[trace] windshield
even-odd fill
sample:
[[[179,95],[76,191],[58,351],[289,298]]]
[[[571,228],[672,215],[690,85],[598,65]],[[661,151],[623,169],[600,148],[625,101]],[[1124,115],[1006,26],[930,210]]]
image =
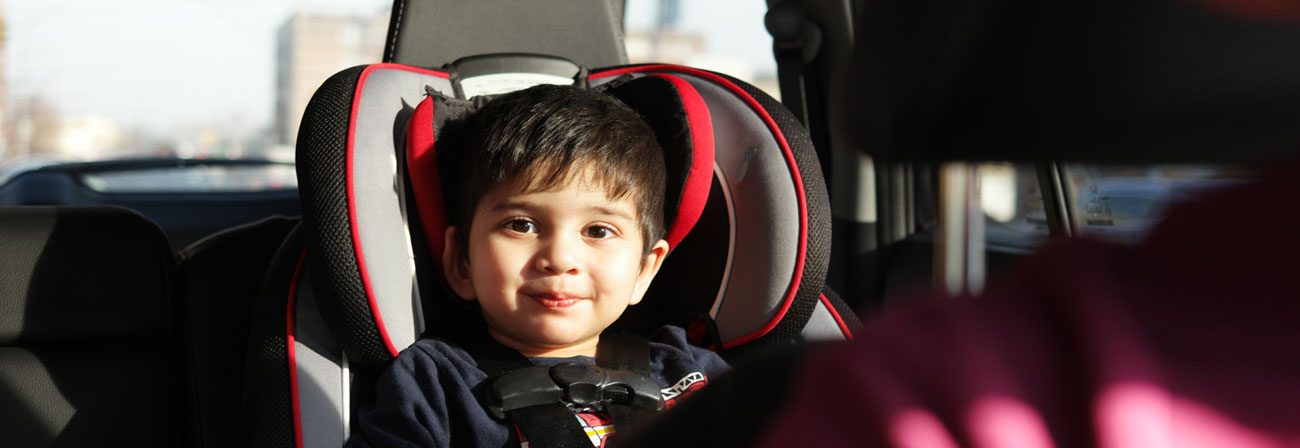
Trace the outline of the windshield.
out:
[[[0,93],[6,105],[0,120],[0,177],[50,164],[124,159],[257,160],[292,163],[298,123],[308,100],[323,80],[339,70],[356,65],[381,62],[392,0],[235,0],[219,1],[169,0],[2,0],[3,40],[0,62],[5,68]],[[627,3],[627,50],[633,62],[670,62],[720,71],[750,82],[773,94],[777,91],[770,39],[763,27],[764,2],[753,0],[682,2],[667,0],[632,0]],[[259,174],[253,166],[188,173],[171,170],[139,170],[100,174],[82,181],[108,191],[204,191],[203,183],[241,179],[240,189],[293,187],[282,165],[272,165]],[[711,20],[723,12],[734,19],[720,23]]]

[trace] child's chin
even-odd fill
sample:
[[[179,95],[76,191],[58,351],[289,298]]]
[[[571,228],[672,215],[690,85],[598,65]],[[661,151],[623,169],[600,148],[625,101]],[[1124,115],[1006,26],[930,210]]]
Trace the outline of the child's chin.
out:
[[[580,344],[588,338],[587,336],[570,332],[559,331],[540,334],[535,335],[534,340],[544,346],[555,347],[569,347]]]
[[[581,338],[574,336],[563,335],[565,336],[546,336],[535,339],[537,341],[543,346],[552,347],[569,347],[581,343]]]

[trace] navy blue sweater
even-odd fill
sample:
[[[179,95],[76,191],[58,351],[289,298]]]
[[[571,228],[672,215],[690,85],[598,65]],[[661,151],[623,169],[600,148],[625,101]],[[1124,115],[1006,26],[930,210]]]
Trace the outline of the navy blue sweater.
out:
[[[482,406],[479,399],[487,385],[488,375],[478,368],[473,358],[460,346],[438,339],[421,339],[401,353],[391,366],[377,379],[374,404],[361,412],[347,447],[379,446],[384,447],[410,446],[433,447],[517,447],[522,443],[511,422],[493,419]],[[650,336],[651,378],[661,386],[666,405],[670,408],[682,397],[707,383],[709,378],[727,371],[728,365],[716,353],[688,344],[682,328],[665,326]],[[593,445],[603,445],[603,435],[609,428],[607,419],[600,415],[582,414],[577,417],[593,436]],[[581,356],[569,358],[529,358],[530,362],[539,365],[551,365],[566,361],[594,363],[594,358]]]

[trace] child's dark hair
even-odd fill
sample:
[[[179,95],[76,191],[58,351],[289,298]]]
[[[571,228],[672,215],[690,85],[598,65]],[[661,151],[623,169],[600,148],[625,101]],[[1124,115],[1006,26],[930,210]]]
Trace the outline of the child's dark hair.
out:
[[[448,122],[443,133],[452,147],[439,150],[450,222],[458,229],[455,237],[460,248],[467,248],[469,230],[475,210],[484,196],[494,188],[505,186],[526,192],[550,190],[572,180],[585,181],[604,188],[611,200],[620,200],[630,195],[637,211],[644,253],[665,235],[663,206],[665,185],[664,157],[654,132],[638,113],[608,94],[570,86],[541,85],[496,97],[460,122]],[[468,251],[462,250],[460,254],[463,261]]]

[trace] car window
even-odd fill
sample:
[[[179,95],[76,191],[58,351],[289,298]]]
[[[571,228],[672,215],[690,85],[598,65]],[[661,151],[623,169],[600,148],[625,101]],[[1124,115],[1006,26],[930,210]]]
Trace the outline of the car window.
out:
[[[256,165],[209,165],[130,169],[83,173],[80,180],[91,190],[102,193],[234,193],[270,190],[291,190],[297,187],[295,168],[292,164],[260,164]]]
[[[998,162],[978,164],[980,184],[981,205],[985,218],[986,243],[992,248],[1033,248],[1049,235],[1049,230],[1043,197],[1035,166],[1023,163]]]
[[[310,95],[328,75],[358,63],[379,62],[392,0],[298,0],[270,2],[247,0],[204,2],[164,0],[2,0],[0,6],[3,34],[4,83],[0,90],[7,106],[0,118],[0,168],[13,172],[58,163],[133,159],[238,160],[268,160],[266,166],[215,167],[192,163],[170,169],[124,169],[84,177],[85,184],[107,191],[240,191],[293,188],[293,182],[284,180],[282,163],[292,163],[297,123]]]
[[[668,0],[627,0],[625,9],[626,47],[630,62],[639,63],[657,62],[684,65],[724,73],[753,85],[774,98],[780,99],[771,39],[763,23],[768,4],[760,0],[720,0],[698,1]]]
[[[1242,168],[1201,165],[1127,165],[1065,164],[1063,178],[1074,228],[1079,235],[1131,243],[1139,239],[1164,216],[1166,209],[1172,204],[1196,198],[1211,190],[1241,182],[1250,174]]]
[[[1198,197],[1209,191],[1244,181],[1250,176],[1249,171],[1238,167],[1199,165],[1109,165],[1069,163],[1060,165],[1064,198],[1072,232],[1078,236],[1130,243],[1137,241],[1154,225],[1159,222],[1170,205]],[[1037,170],[1033,164],[1001,162],[979,164],[981,203],[985,217],[986,240],[991,248],[1033,248],[1049,236],[1046,209]]]
[[[392,4],[392,0],[234,0],[215,2],[160,0],[0,0],[3,41],[4,84],[0,89],[6,104],[0,115],[0,178],[47,164],[142,158],[174,158],[192,160],[265,160],[291,163],[302,110],[321,82],[337,71],[359,64],[380,62]],[[626,7],[627,50],[632,61],[676,63],[723,72],[753,84],[775,96],[778,92],[770,38],[762,25],[766,2],[751,0],[683,1],[665,0],[629,0]],[[87,184],[110,191],[206,189],[197,182],[227,182],[232,178],[246,179],[235,189],[284,186],[277,167],[222,169],[127,170],[85,179]]]

